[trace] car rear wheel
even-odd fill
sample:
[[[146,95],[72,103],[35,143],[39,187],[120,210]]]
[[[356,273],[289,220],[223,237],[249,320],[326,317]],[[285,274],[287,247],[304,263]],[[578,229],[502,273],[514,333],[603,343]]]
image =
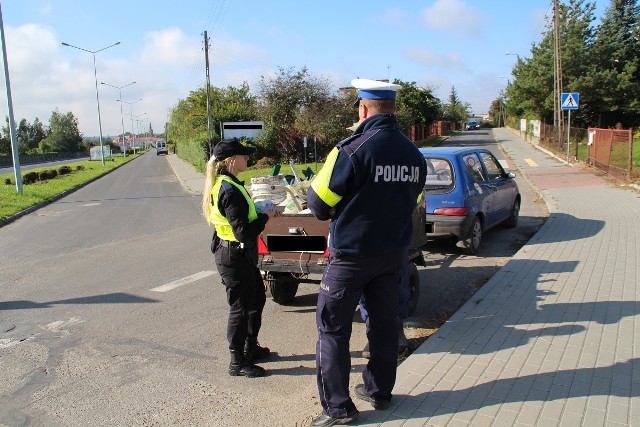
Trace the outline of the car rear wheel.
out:
[[[517,227],[519,215],[520,206],[520,202],[517,198],[513,203],[512,209],[508,218],[505,222],[505,225],[510,228],[514,228]]]
[[[473,221],[468,234],[465,238],[460,240],[459,244],[460,243],[462,247],[464,252],[470,255],[476,255],[479,249],[482,239],[483,230],[482,227],[482,222],[478,216],[476,216]]]

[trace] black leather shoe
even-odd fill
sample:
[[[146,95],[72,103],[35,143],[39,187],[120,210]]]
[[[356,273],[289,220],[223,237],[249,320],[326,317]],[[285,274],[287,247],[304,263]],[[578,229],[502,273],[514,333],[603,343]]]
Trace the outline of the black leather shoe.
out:
[[[371,403],[374,409],[380,409],[380,410],[388,408],[390,405],[390,400],[371,397],[366,392],[363,384],[358,384],[360,385],[356,385],[354,390],[356,397],[367,402]]]
[[[352,411],[348,412],[347,416],[342,418],[332,417],[328,415],[322,414],[318,417],[313,420],[311,424],[312,427],[326,427],[336,425],[343,425],[349,423],[353,421],[357,418],[359,411],[355,407]]]
[[[250,362],[258,360],[263,360],[269,357],[270,353],[269,348],[260,346],[259,343],[251,344],[247,341],[245,344],[244,353],[245,358]]]
[[[237,363],[231,362],[229,366],[229,374],[232,376],[245,376],[251,378],[264,376],[266,372],[263,368],[245,360]]]

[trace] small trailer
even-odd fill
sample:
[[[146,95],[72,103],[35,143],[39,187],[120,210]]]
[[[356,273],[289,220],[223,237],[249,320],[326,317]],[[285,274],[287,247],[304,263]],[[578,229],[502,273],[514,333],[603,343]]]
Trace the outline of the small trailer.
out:
[[[311,214],[297,213],[270,218],[258,242],[259,261],[258,265],[272,298],[276,303],[284,305],[291,303],[295,296],[300,283],[320,284],[320,279],[312,279],[310,275],[321,275],[326,267],[328,259],[329,221],[320,221]],[[419,300],[420,282],[417,265],[425,265],[421,248],[427,243],[425,210],[422,204],[414,212],[412,223],[413,231],[409,253],[410,285],[409,314],[414,313]]]

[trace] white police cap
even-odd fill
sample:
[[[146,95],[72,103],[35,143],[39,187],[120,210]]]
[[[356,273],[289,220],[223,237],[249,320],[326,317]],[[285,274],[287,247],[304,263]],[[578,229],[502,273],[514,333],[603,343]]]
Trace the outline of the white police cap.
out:
[[[358,99],[374,99],[383,100],[387,99],[396,100],[396,92],[402,88],[400,85],[391,83],[368,79],[362,79],[358,78],[351,81],[352,86],[358,89]]]

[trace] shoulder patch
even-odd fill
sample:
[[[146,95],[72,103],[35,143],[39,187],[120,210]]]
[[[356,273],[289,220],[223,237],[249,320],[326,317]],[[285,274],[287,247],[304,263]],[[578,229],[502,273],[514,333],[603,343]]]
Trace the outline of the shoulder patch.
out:
[[[348,140],[350,141],[344,140],[345,143],[342,148],[346,151],[350,153],[350,155],[353,154],[363,145],[380,131],[380,129],[373,130],[367,131],[361,134],[355,135],[354,134],[355,138]]]
[[[236,189],[233,184],[232,184],[225,180],[224,179],[221,185],[221,186],[224,191],[227,192],[235,191]]]
[[[353,141],[359,138],[363,134],[354,134],[336,144],[336,148],[341,149],[346,145],[350,144]]]

